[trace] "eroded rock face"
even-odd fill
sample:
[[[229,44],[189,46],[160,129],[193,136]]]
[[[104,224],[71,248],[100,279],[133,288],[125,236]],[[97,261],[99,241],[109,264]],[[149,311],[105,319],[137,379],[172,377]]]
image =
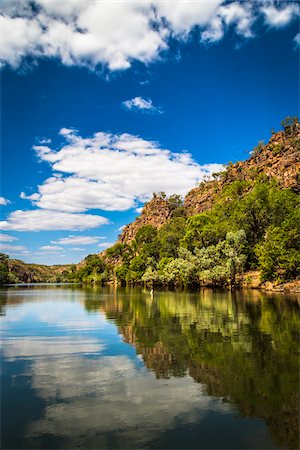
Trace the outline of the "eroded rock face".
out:
[[[129,243],[134,239],[137,232],[140,227],[144,225],[152,225],[157,228],[159,228],[166,223],[171,216],[171,208],[168,201],[160,196],[158,195],[145,205],[140,216],[132,223],[127,225],[124,229],[119,238],[119,242],[124,243]]]
[[[298,122],[293,133],[288,135],[283,131],[274,134],[268,143],[255,151],[248,160],[235,163],[228,167],[220,179],[203,183],[189,192],[185,199],[184,206],[188,216],[204,212],[212,207],[215,198],[225,186],[236,180],[242,180],[251,181],[257,179],[262,173],[270,179],[275,178],[283,188],[290,188],[297,192],[300,192],[299,176],[300,170],[300,126]]]

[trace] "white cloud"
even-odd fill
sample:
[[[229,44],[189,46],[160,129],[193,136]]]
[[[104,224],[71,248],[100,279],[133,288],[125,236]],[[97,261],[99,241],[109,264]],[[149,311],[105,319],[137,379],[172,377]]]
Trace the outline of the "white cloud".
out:
[[[51,139],[47,138],[43,138],[39,140],[39,144],[48,144],[52,142]]]
[[[66,245],[84,245],[97,243],[100,239],[104,239],[104,237],[98,236],[79,236],[69,235],[68,237],[62,238],[56,241],[50,241],[55,244]]]
[[[138,207],[140,208],[136,208],[135,211],[139,214],[142,212],[143,208],[144,207]]]
[[[252,36],[251,26],[262,14],[268,26],[276,27],[285,26],[298,14],[296,1],[280,6],[273,1],[259,8],[254,2],[232,2],[228,4],[222,0],[206,1],[167,1],[155,0],[114,2],[91,0],[84,2],[71,1],[65,2],[38,0],[31,2],[29,0],[11,1],[3,3],[0,19],[2,34],[0,57],[2,63],[17,67],[26,61],[26,56],[35,59],[48,57],[59,59],[63,64],[92,67],[101,66],[111,71],[128,69],[135,60],[147,64],[162,58],[162,52],[169,48],[169,41],[171,37],[184,42],[195,27],[200,28],[202,40],[216,41],[222,38],[228,26],[234,25],[237,33],[247,38]]]
[[[86,249],[85,248],[75,247],[74,248],[70,248],[67,250],[71,251],[82,252],[86,252]]]
[[[126,226],[127,225],[123,225],[119,227],[117,231],[123,231],[123,230]]]
[[[25,247],[21,245],[2,244],[0,244],[0,245],[0,251],[21,251],[26,250],[26,247]]]
[[[0,197],[0,205],[6,205],[12,202],[9,201],[9,200],[3,197]]]
[[[123,104],[126,109],[134,111],[140,111],[145,113],[162,114],[163,110],[159,107],[155,107],[153,104],[151,99],[145,99],[141,97],[136,97],[132,99],[124,101]]]
[[[276,8],[274,4],[268,4],[260,8],[265,17],[265,21],[268,26],[278,28],[283,27],[290,23],[295,17],[299,16],[300,12],[299,4],[298,4],[292,2],[284,4],[280,8]]]
[[[1,234],[0,232],[0,241],[5,242],[9,242],[14,241],[19,239],[15,237],[10,235],[5,234]]]
[[[300,32],[298,33],[297,34],[294,38],[294,43],[295,41],[296,46],[300,46]]]
[[[149,200],[153,191],[164,191],[169,195],[175,192],[183,195],[205,176],[222,169],[222,164],[208,164],[201,166],[195,162],[189,153],[173,153],[169,150],[161,148],[158,143],[144,140],[139,137],[127,134],[117,135],[101,132],[96,133],[90,138],[82,138],[73,131],[65,132],[66,144],[58,151],[52,150],[48,147],[34,146],[40,160],[49,162],[55,174],[38,187],[33,203],[40,208],[71,213],[83,212],[92,209],[100,209],[110,211],[117,210],[121,211],[134,207],[137,201],[143,202]]]
[[[28,196],[23,192],[20,193],[20,197],[21,199],[32,200],[38,200],[40,196],[38,195],[40,194],[35,193],[31,195],[28,195]]]
[[[222,39],[228,27],[233,26],[237,34],[245,38],[249,38],[253,37],[252,26],[256,19],[252,9],[251,4],[245,2],[241,3],[233,2],[219,7],[214,15],[211,19],[209,25],[201,34],[202,40],[208,42],[216,42]]]
[[[0,229],[5,230],[28,231],[55,230],[80,230],[89,228],[93,228],[109,223],[107,219],[98,215],[84,214],[73,214],[61,212],[56,212],[44,210],[38,210],[28,211],[18,210],[11,213],[5,221],[0,221]]]
[[[59,246],[51,245],[47,245],[39,247],[39,249],[47,251],[56,251],[54,252],[58,251],[63,250],[63,248]]]

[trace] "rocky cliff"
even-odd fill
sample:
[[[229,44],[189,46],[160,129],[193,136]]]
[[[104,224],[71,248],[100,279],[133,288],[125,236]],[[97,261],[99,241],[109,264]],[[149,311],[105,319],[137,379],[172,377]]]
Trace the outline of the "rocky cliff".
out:
[[[228,165],[224,172],[215,175],[215,179],[209,181],[203,182],[188,193],[184,200],[184,208],[187,216],[189,216],[203,212],[211,208],[217,195],[222,191],[224,187],[237,180],[254,181],[263,175],[269,179],[275,178],[283,188],[290,188],[300,193],[300,124],[297,122],[291,126],[287,126],[284,131],[274,133],[266,145],[260,144],[254,148],[249,159]],[[132,223],[127,225],[120,236],[119,242],[124,243],[129,243],[134,239],[137,232],[141,226],[150,224],[158,228],[168,221],[172,215],[172,209],[167,199],[158,194],[145,205],[140,216]]]
[[[153,197],[151,201],[146,204],[143,209],[140,216],[132,223],[125,226],[125,227],[119,238],[119,242],[124,243],[129,243],[134,239],[137,232],[140,227],[144,225],[152,225],[158,228],[162,226],[172,215],[171,207],[167,199],[158,194]]]
[[[263,173],[268,179],[275,178],[283,188],[290,188],[296,191],[300,192],[299,176],[300,168],[300,127],[298,122],[292,131],[288,132],[282,131],[274,134],[266,145],[259,144],[253,151],[250,158],[246,161],[242,161],[229,165],[226,170],[215,180],[200,184],[200,186],[193,189],[187,194],[184,204],[188,215],[192,215],[203,212],[211,207],[217,194],[219,194],[225,186],[236,180],[242,180],[251,181],[256,179]]]

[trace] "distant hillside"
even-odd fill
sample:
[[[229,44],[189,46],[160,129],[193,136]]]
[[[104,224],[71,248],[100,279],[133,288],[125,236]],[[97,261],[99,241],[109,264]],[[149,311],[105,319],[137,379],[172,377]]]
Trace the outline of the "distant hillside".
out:
[[[8,258],[6,255],[0,254],[0,284],[7,283],[29,283],[52,282],[57,282],[68,281],[67,276],[71,269],[72,265],[55,265],[51,266],[26,263],[20,260]]]

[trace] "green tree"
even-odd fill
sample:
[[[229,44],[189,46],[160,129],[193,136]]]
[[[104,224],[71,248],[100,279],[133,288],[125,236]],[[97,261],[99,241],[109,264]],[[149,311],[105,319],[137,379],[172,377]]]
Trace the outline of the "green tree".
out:
[[[186,223],[186,219],[183,217],[173,217],[165,224],[160,228],[158,232],[159,254],[160,258],[169,257],[176,258],[178,255],[178,250],[181,239],[185,236]]]
[[[246,242],[246,235],[243,229],[236,232],[228,232],[224,241],[220,241],[215,245],[210,246],[206,248],[196,249],[195,252],[197,258],[198,274],[201,281],[207,283],[214,285],[229,285],[234,286],[236,282],[236,276],[243,271],[246,260],[246,256],[243,252],[243,247]]]
[[[136,234],[135,239],[136,242],[139,247],[143,246],[142,245],[151,243],[157,236],[157,228],[151,225],[143,225],[143,226],[139,228]]]
[[[155,282],[159,281],[159,275],[157,271],[158,270],[153,269],[152,266],[148,266],[145,272],[142,277],[142,281],[147,284],[150,283],[152,286]]]
[[[300,275],[300,209],[295,209],[280,226],[271,225],[267,231],[265,240],[256,246],[255,251],[258,258],[259,266],[261,270],[261,276],[262,280],[271,280],[284,281],[295,278]]]
[[[1,253],[0,254],[0,285],[2,285],[8,282],[9,282],[9,271],[8,262],[9,258],[7,254]]]

